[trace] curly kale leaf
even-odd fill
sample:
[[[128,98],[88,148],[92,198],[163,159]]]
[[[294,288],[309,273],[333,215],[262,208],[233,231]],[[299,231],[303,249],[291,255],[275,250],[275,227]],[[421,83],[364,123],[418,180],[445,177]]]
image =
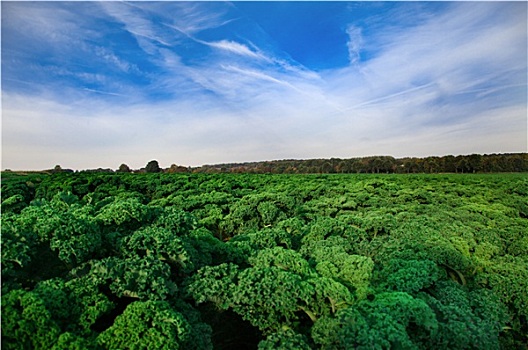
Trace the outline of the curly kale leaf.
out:
[[[260,268],[255,267],[240,272],[238,276],[238,282],[232,297],[232,309],[261,330],[275,330],[285,325],[291,325],[299,319],[298,311],[305,311],[312,319],[311,311],[306,307],[314,288],[295,274],[288,272],[276,267]]]
[[[22,268],[28,266],[33,259],[35,254],[35,250],[38,240],[38,236],[33,232],[19,225],[15,216],[7,214],[3,214],[2,220],[1,255],[3,284],[6,282],[7,278],[16,278]]]
[[[51,313],[46,308],[44,300],[35,293],[22,290],[14,290],[2,296],[2,315],[1,320],[2,328],[2,348],[9,350],[12,349],[50,349],[56,342],[60,334],[60,328],[54,320]]]
[[[190,336],[191,327],[188,321],[178,312],[171,308],[167,302],[161,301],[152,301],[140,301],[134,302],[127,306],[124,312],[115,319],[114,324],[99,335],[97,339],[98,343],[107,349],[180,349]]]
[[[153,208],[143,204],[139,199],[134,197],[126,198],[115,197],[112,202],[108,203],[99,210],[96,217],[99,220],[105,225],[112,228],[128,230],[132,229],[136,229],[151,221],[153,214]]]
[[[85,350],[100,349],[95,343],[92,339],[87,339],[70,332],[67,332],[60,335],[57,341],[51,349],[52,350],[62,350],[66,349],[71,350]]]
[[[220,308],[225,310],[230,307],[233,293],[237,280],[237,276],[239,271],[237,265],[229,263],[225,263],[215,266],[207,266],[199,270],[190,278],[191,282],[187,288],[187,292],[194,298],[197,303],[203,303],[208,301],[212,302]]]
[[[107,296],[101,290],[99,282],[87,276],[80,278],[75,278],[65,283],[65,291],[68,293],[70,300],[75,301],[70,311],[75,314],[78,314],[77,323],[82,332],[89,333],[92,327],[97,324],[99,319],[104,315],[110,313],[117,305]]]
[[[371,258],[352,254],[348,254],[342,246],[322,246],[314,249],[311,253],[312,258],[316,261],[316,270],[321,276],[334,279],[352,288],[359,299],[365,298],[368,292],[374,264]]]
[[[276,247],[274,248],[264,249],[259,251],[256,255],[251,257],[248,259],[250,264],[256,267],[269,267],[274,266],[287,271],[303,276],[316,276],[315,271],[310,266],[307,260],[304,259],[301,254],[293,250],[287,249],[280,247]]]
[[[247,195],[237,202],[230,206],[230,213],[224,218],[221,229],[225,232],[229,232],[235,235],[243,232],[247,230],[257,230],[270,225],[273,225],[292,216],[295,216],[296,202],[294,198],[281,194],[267,192]]]
[[[322,318],[315,323],[311,331],[314,341],[324,349],[386,349],[393,348],[416,349],[422,348],[429,337],[437,332],[438,326],[434,312],[424,301],[414,298],[405,292],[380,293],[373,301],[364,300],[357,305],[338,311],[334,317],[330,316]]]
[[[492,292],[485,290],[466,291],[463,287],[451,281],[442,281],[437,283],[432,291],[432,295],[424,294],[421,297],[436,313],[439,324],[439,331],[431,338],[438,349],[468,349],[472,348],[493,349],[499,348],[499,334],[502,330],[507,320],[506,310],[497,297]]]
[[[308,340],[306,336],[300,334],[290,329],[282,330],[275,333],[270,334],[266,339],[259,342],[258,347],[259,350],[310,350],[311,348],[308,344]]]
[[[390,290],[405,292],[412,294],[431,286],[435,282],[442,276],[441,271],[433,261],[427,260],[413,260],[391,259],[383,268],[378,279],[381,281],[381,285]]]
[[[35,201],[28,207],[23,210],[17,219],[17,223],[18,231],[29,231],[35,234],[38,238],[39,243],[47,245],[58,254],[59,259],[69,266],[78,265],[89,260],[100,256],[102,251],[102,245],[103,237],[97,222],[93,216],[92,207],[88,205],[82,206],[77,203],[64,202],[58,194],[51,202],[45,200]]]
[[[190,213],[180,209],[173,207],[165,207],[155,220],[153,224],[156,226],[164,228],[171,232],[175,235],[180,236],[185,235],[196,228],[198,224],[196,218]]]
[[[198,303],[210,301],[222,309],[226,310],[230,308],[256,327],[264,331],[272,331],[280,329],[284,325],[292,326],[299,318],[299,312],[303,312],[315,319],[314,315],[308,307],[313,292],[313,287],[299,276],[275,266],[267,267],[254,267],[239,271],[235,264],[223,264],[215,267],[206,267],[200,270],[193,278],[188,288],[190,293]]]
[[[138,298],[142,300],[164,300],[168,297],[174,295],[177,291],[177,285],[170,279],[171,271],[169,266],[158,259],[148,256],[142,258],[137,256],[123,259],[113,257],[107,258],[97,261],[90,262],[90,269],[86,278],[90,279],[94,284],[102,286],[107,286],[114,295],[118,297],[127,297]]]
[[[149,257],[163,261],[165,261],[185,273],[188,273],[194,270],[193,256],[197,256],[198,254],[191,245],[181,239],[172,231],[166,228],[156,227],[145,227],[136,231],[128,237],[123,238],[123,255],[131,257]]]

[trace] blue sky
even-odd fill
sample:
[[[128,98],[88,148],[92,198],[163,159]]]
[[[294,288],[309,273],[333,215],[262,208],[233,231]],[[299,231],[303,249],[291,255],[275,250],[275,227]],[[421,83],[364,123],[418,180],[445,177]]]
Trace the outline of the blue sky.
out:
[[[84,2],[2,2],[2,169],[45,169],[57,164],[74,169],[105,167],[116,168],[123,162],[136,169],[157,158],[163,168],[175,164],[195,166],[215,163],[300,158],[355,157],[373,155],[416,156],[527,151],[527,2],[518,2]]]

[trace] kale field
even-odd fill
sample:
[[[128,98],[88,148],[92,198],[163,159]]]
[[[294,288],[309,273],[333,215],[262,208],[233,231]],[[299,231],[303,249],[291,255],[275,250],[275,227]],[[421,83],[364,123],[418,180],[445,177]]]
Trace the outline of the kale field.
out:
[[[93,173],[19,174],[6,172],[2,174],[2,219],[1,226],[2,294],[1,327],[3,349],[449,349],[528,349],[528,176],[524,174],[289,174],[239,174]]]

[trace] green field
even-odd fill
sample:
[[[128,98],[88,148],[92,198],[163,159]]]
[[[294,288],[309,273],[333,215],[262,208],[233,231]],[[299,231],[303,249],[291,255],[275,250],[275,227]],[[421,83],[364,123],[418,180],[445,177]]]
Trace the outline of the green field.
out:
[[[99,174],[79,172],[51,174],[2,173],[2,349],[432,349],[526,349],[528,341],[528,174],[273,175],[255,174]]]

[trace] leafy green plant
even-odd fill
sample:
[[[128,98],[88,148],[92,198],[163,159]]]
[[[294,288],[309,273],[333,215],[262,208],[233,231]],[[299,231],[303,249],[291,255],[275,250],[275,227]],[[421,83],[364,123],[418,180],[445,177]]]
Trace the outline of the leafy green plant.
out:
[[[104,331],[98,337],[96,341],[106,349],[166,349],[166,350],[183,348],[190,335],[191,327],[187,320],[178,312],[172,309],[167,302],[159,301],[138,301],[130,304],[121,315],[117,317],[113,325]]]
[[[424,301],[412,297],[408,294],[400,292],[378,294],[373,301],[365,300],[354,306],[338,311],[335,316],[329,316],[319,319],[311,331],[314,341],[324,349],[350,349],[395,348],[416,349],[423,348],[430,337],[438,332],[438,324],[434,312]]]
[[[60,335],[60,328],[53,319],[51,314],[46,308],[44,300],[35,293],[22,290],[14,290],[2,296],[2,347],[6,349],[51,349]]]
[[[522,348],[528,342],[527,253],[526,179],[524,174],[451,174],[265,175],[247,174],[97,173],[82,172],[27,175],[9,174],[2,184],[2,345],[7,349],[66,349],[159,348],[204,349],[220,348],[303,349],[471,349]],[[382,171],[382,159],[372,158],[364,165],[372,172]],[[346,167],[346,162],[327,162],[325,168]],[[420,171],[404,167],[405,172]],[[421,166],[434,167],[432,162]]]

